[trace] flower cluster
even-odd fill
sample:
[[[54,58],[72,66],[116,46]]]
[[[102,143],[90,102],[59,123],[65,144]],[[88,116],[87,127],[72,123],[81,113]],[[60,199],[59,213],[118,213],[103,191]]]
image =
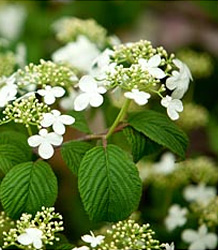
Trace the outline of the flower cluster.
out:
[[[32,218],[32,215],[25,213],[21,215],[20,219],[16,221],[16,227],[11,229],[7,232],[3,232],[4,239],[4,243],[3,247],[5,248],[11,246],[15,246],[21,249],[28,249],[32,250],[39,249],[44,249],[45,245],[53,245],[55,241],[59,241],[59,237],[56,236],[56,232],[57,233],[64,230],[63,225],[62,217],[59,213],[55,213],[53,207],[48,208],[42,207],[42,212],[37,212],[34,218]]]
[[[180,116],[180,118],[178,121],[178,123],[183,129],[188,130],[196,129],[197,128],[206,126],[206,125],[208,122],[209,118],[209,114],[207,110],[202,106],[192,103],[185,103],[184,105],[184,109]],[[199,115],[196,115],[197,114]]]
[[[126,98],[134,100],[139,105],[145,105],[150,97],[155,94],[161,97],[161,105],[167,109],[168,116],[173,120],[177,120],[179,116],[178,112],[183,110],[181,99],[187,90],[189,85],[189,82],[192,78],[191,74],[187,66],[179,60],[175,58],[174,54],[168,55],[167,52],[161,47],[153,48],[150,42],[146,41],[139,41],[139,42],[116,46],[113,50],[106,49],[103,53],[96,58],[93,64],[93,67],[88,76],[86,76],[86,84],[93,82],[93,88],[89,88],[89,92],[93,94],[102,94],[96,86],[100,86],[106,88],[107,90],[120,88],[124,91],[124,95]],[[86,100],[79,95],[75,100],[76,104],[76,110],[84,110],[88,105],[83,105]],[[90,106],[97,107],[103,103],[102,96],[98,96],[98,106],[89,102]],[[84,82],[84,77],[80,81]],[[162,93],[166,93],[165,97]],[[79,88],[83,91],[84,88]]]
[[[77,248],[73,248],[73,250],[85,250],[94,249],[98,250],[121,249],[161,249],[165,249],[174,250],[174,245],[169,246],[169,244],[162,244],[157,240],[153,238],[155,232],[151,229],[149,224],[144,224],[141,226],[133,220],[129,219],[130,220],[120,221],[117,223],[112,225],[111,228],[106,230],[102,229],[105,236],[101,235],[95,236],[91,231],[91,235],[85,235],[81,237],[83,241],[90,244],[90,247],[84,246]]]
[[[0,53],[0,77],[5,76],[9,76],[14,70],[14,69],[16,62],[15,56],[13,52],[8,52],[4,53]],[[0,81],[1,82],[1,78]],[[0,84],[1,86],[1,83]]]
[[[199,52],[189,49],[185,49],[180,51],[177,53],[178,58],[186,63],[190,69],[192,73],[195,78],[204,78],[208,77],[212,74],[214,69],[213,65],[213,61],[210,55],[205,52]],[[198,66],[201,65],[200,67]]]
[[[38,88],[45,88],[48,86],[53,87],[57,87],[57,86],[66,88],[66,89],[74,85],[77,80],[77,78],[73,70],[69,67],[51,62],[52,61],[45,61],[41,59],[40,64],[36,65],[32,63],[25,67],[24,70],[19,69],[17,72],[16,76],[17,80],[17,83],[20,89],[24,89],[30,91],[34,91]]]
[[[56,35],[57,39],[63,43],[66,43],[71,42],[76,40],[79,35],[82,35],[86,37],[92,42],[94,43],[101,48],[104,48],[106,44],[107,40],[107,31],[95,21],[96,20],[90,19],[84,20],[73,17],[69,18],[63,18],[57,21],[53,24],[53,28],[56,33]]]

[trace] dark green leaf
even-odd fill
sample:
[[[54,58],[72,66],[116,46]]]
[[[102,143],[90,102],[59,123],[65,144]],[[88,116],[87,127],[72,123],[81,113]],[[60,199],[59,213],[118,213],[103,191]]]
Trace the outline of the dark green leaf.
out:
[[[14,219],[18,219],[23,212],[31,213],[33,214],[40,210],[42,206],[53,206],[57,196],[57,182],[56,177],[53,172],[49,164],[43,161],[37,161],[36,163],[28,162],[20,164],[12,168],[6,175],[2,181],[0,189],[0,194],[1,202],[5,211],[8,215]]]
[[[91,133],[89,128],[87,124],[86,118],[85,117],[84,112],[80,112],[72,110],[73,111],[69,111],[68,114],[69,115],[73,116],[75,119],[75,123],[70,126],[84,133],[89,133],[87,134]]]
[[[72,141],[67,143],[66,144],[65,142],[61,148],[61,153],[64,160],[66,164],[73,173],[78,174],[78,171],[80,163],[86,152],[92,148],[92,147],[89,143],[77,141]]]
[[[118,221],[127,218],[137,207],[140,200],[141,192],[141,181],[136,167],[128,155],[118,147],[114,145],[109,145],[105,148],[101,146],[92,149],[86,153],[82,161],[79,169],[78,180],[79,189],[85,209],[92,220],[101,221]]]
[[[147,137],[141,133],[132,128],[133,127],[127,126],[123,131],[123,132],[126,137],[128,141],[131,145],[133,158],[134,162],[138,162],[143,156],[146,156],[155,153],[159,152],[161,146],[153,141],[152,141]]]
[[[154,111],[149,110],[134,114],[130,117],[128,122],[133,128],[142,133],[150,139],[155,142],[167,148],[179,156],[183,159],[185,158],[185,154],[187,147],[188,139],[184,132],[179,128],[169,119],[166,116]]]

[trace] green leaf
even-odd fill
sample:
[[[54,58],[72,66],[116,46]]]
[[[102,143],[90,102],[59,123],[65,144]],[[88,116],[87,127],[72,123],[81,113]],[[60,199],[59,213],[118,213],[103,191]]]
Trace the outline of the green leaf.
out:
[[[156,153],[160,151],[161,147],[160,145],[152,141],[147,137],[141,133],[132,128],[133,127],[127,126],[123,131],[124,135],[126,136],[127,140],[131,145],[132,153],[134,162],[138,162],[143,156],[146,156],[151,154]]]
[[[79,189],[84,206],[86,211],[92,220],[101,221],[117,221],[125,219],[136,209],[139,203],[141,194],[141,181],[139,177],[138,171],[135,165],[127,154],[120,148],[114,145],[108,145],[106,148],[99,146],[92,149],[86,153],[82,161],[79,169],[78,180]]]
[[[80,112],[76,111],[73,110],[68,112],[68,115],[73,116],[75,119],[75,123],[70,126],[84,133],[89,134],[91,133],[89,128],[85,117],[84,112],[78,111]]]
[[[89,143],[77,141],[72,141],[70,142],[64,143],[61,148],[61,151],[62,157],[64,160],[66,164],[73,173],[78,174],[78,170],[80,165],[80,163],[86,152],[92,148],[92,147]]]
[[[145,111],[131,115],[128,122],[133,128],[142,133],[150,139],[155,142],[167,148],[179,156],[183,159],[185,158],[185,154],[187,147],[188,139],[184,132],[179,128],[170,120],[166,116],[154,111]]]
[[[20,163],[30,160],[22,149],[16,146],[9,144],[2,144],[4,145],[0,145],[0,168],[2,171],[2,172],[6,174],[11,168]]]
[[[28,162],[20,164],[12,168],[6,175],[2,181],[0,188],[0,196],[2,205],[5,211],[10,217],[14,219],[18,219],[23,212],[25,212],[33,214],[40,210],[42,206],[53,206],[57,196],[57,180],[49,164],[43,161],[38,161],[36,162]]]
[[[28,137],[24,134],[20,132],[14,131],[10,130],[12,131],[4,131],[0,133],[0,144],[11,144],[15,146],[18,146],[26,155],[28,160],[32,159],[31,158],[32,152],[32,148],[28,145],[27,141]]]

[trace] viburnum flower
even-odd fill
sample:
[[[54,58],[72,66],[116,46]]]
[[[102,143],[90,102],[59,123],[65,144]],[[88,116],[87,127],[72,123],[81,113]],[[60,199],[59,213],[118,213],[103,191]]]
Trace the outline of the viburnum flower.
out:
[[[84,92],[77,96],[74,103],[74,108],[76,111],[80,111],[85,109],[89,104],[93,107],[99,107],[103,102],[103,98],[101,94],[102,94],[106,93],[107,89],[102,86],[98,86],[98,82],[91,76],[90,75],[86,75],[81,78],[79,82],[79,87],[82,92]]]
[[[6,106],[8,102],[16,99],[17,89],[17,85],[15,84],[16,78],[15,79],[15,74],[14,74],[7,78],[5,77],[4,76],[1,80],[2,83],[6,83],[5,84],[0,90],[0,107],[5,107],[5,104]]]
[[[198,231],[196,231],[192,229],[187,229],[183,231],[182,236],[183,241],[190,243],[188,250],[198,250],[215,249],[217,245],[217,235],[214,233],[208,233],[208,229],[207,228],[204,224],[199,227]]]
[[[105,236],[100,235],[96,236],[94,234],[91,230],[90,233],[92,235],[85,235],[81,237],[82,240],[87,243],[90,243],[91,247],[95,247],[100,244],[101,244],[101,243],[105,237]]]
[[[28,138],[28,144],[32,147],[39,147],[38,150],[39,155],[44,159],[48,159],[52,157],[54,153],[54,149],[52,145],[57,146],[61,145],[62,141],[63,143],[63,138],[62,136],[55,133],[56,132],[47,133],[49,132],[45,129],[42,129],[39,131],[39,135],[34,135]]]
[[[141,105],[145,105],[148,101],[148,99],[149,99],[151,95],[150,94],[143,91],[139,91],[138,89],[132,89],[131,92],[126,92],[125,91],[124,96],[129,99],[133,99],[137,104],[141,106]]]
[[[61,112],[57,110],[53,110],[49,113],[47,113],[43,114],[43,119],[40,124],[44,127],[46,128],[52,126],[53,129],[55,133],[60,134],[58,135],[63,135],[65,132],[65,126],[63,125],[70,125],[74,123],[75,122],[75,118],[71,116],[67,115],[61,115]]]
[[[80,247],[76,248],[78,247],[76,247],[71,250],[90,250],[90,248],[86,246],[82,246]]]
[[[167,242],[165,245],[165,250],[174,250],[175,248],[175,246],[173,242],[169,245]]]
[[[173,62],[179,70],[180,71],[176,71],[176,70],[172,72],[172,76],[166,79],[166,85],[169,90],[174,90],[172,94],[172,97],[175,99],[181,99],[184,95],[188,88],[190,80],[192,80],[192,76],[190,71],[186,64],[182,62],[178,59],[174,59]]]
[[[175,228],[179,226],[183,226],[186,222],[187,220],[186,216],[187,212],[188,212],[186,208],[182,208],[177,204],[175,204],[171,206],[169,210],[169,213],[165,220],[165,224],[168,230],[171,231],[175,229]]]
[[[205,205],[209,203],[211,199],[213,199],[216,195],[216,188],[214,187],[206,187],[204,183],[200,183],[199,185],[190,185],[185,188],[183,194],[185,199],[190,202],[197,202],[205,204]]]
[[[159,54],[153,56],[148,60],[142,58],[138,60],[139,65],[141,66],[142,70],[145,70],[149,72],[149,74],[158,79],[161,79],[165,77],[166,75],[162,69],[158,68],[161,62],[161,58]]]
[[[44,102],[49,105],[53,104],[55,102],[56,98],[61,97],[65,94],[65,90],[61,87],[57,86],[56,87],[52,87],[48,85],[44,88],[46,89],[40,89],[36,92],[40,95],[44,97]]]
[[[27,246],[31,244],[33,244],[34,248],[39,249],[43,248],[42,247],[42,240],[41,240],[43,235],[42,231],[36,228],[29,228],[25,229],[25,231],[26,232],[18,236],[17,241],[21,244],[25,246]]]
[[[178,112],[182,112],[183,110],[183,105],[181,101],[182,100],[176,99],[172,99],[172,97],[167,95],[167,96],[162,99],[161,101],[161,105],[167,108],[167,113],[169,117],[173,120],[177,120],[179,117],[179,116]]]

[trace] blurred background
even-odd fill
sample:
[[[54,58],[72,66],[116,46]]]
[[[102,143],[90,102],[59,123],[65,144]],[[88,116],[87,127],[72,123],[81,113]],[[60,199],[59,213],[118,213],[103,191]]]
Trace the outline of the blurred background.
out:
[[[191,84],[190,89],[185,98],[187,103],[191,103],[198,106],[193,107],[187,106],[189,116],[184,117],[180,125],[186,130],[190,138],[189,156],[202,155],[211,156],[216,162],[218,158],[218,1],[75,1],[66,0],[34,1],[9,1],[0,0],[0,36],[10,41],[8,48],[13,51],[17,50],[26,54],[27,62],[38,63],[41,58],[50,60],[50,56],[60,45],[56,40],[51,27],[53,23],[61,17],[70,16],[86,19],[92,18],[108,30],[110,34],[116,34],[122,42],[133,42],[143,39],[150,40],[154,46],[164,46],[167,51],[175,53],[180,59],[187,63],[192,72],[194,80]],[[83,210],[78,193],[76,179],[58,158],[54,158],[53,164],[59,179],[59,195],[56,205],[57,210],[64,215],[65,231],[66,235],[73,243],[90,228],[98,228],[100,225],[93,225],[88,219]],[[145,190],[141,203],[142,222],[151,222],[155,225],[159,221],[154,221],[148,215],[152,206]],[[199,114],[203,116],[202,120],[192,124],[193,119]],[[160,230],[160,237],[168,237],[162,235]]]

